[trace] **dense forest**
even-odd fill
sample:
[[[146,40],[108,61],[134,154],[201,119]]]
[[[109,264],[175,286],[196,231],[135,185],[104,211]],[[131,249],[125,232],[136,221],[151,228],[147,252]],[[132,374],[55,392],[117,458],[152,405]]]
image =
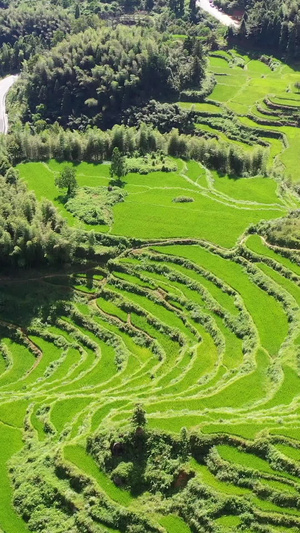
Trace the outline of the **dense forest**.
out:
[[[244,11],[244,16],[242,24],[238,34],[238,40],[245,45],[263,49],[267,49],[277,54],[283,54],[289,57],[295,58],[299,56],[300,48],[300,8],[299,4],[293,0],[263,0],[259,1],[251,0],[239,0],[232,2],[217,0],[216,4],[221,6],[230,12],[234,12],[234,10],[240,10]],[[230,38],[232,39],[231,31]]]
[[[103,20],[109,20],[112,25],[123,21],[130,25],[136,24],[134,17],[134,12],[141,12],[141,26],[154,26],[160,31],[165,31],[169,28],[173,28],[175,32],[183,27],[194,35],[202,35],[205,40],[208,36],[213,39],[218,30],[212,21],[207,25],[204,17],[199,12],[194,0],[186,4],[180,0],[151,0],[147,2],[139,0],[134,0],[107,2],[90,1],[78,2],[74,0],[59,2],[45,2],[37,1],[34,6],[14,0],[10,2],[1,2],[0,23],[0,73],[5,74],[24,67],[28,61],[35,63],[40,54],[58,44],[65,38],[92,28],[99,29],[103,24]]]
[[[201,46],[194,47],[191,55],[182,47],[167,45],[165,35],[148,29],[119,26],[115,31],[104,27],[97,30],[89,30],[66,39],[51,51],[47,56],[40,59],[28,74],[27,96],[29,118],[38,112],[42,120],[58,121],[62,124],[70,127],[93,124],[110,127],[119,119],[121,112],[133,104],[137,105],[153,98],[177,99],[182,88],[200,86],[204,75]]]
[[[16,267],[40,266],[44,263],[53,264],[66,262],[71,260],[75,249],[74,235],[71,239],[71,231],[64,220],[57,213],[51,202],[46,200],[41,203],[37,202],[35,195],[27,191],[26,185],[19,182],[17,172],[12,168],[7,170],[5,177],[0,177],[0,243],[1,267],[11,266]]]

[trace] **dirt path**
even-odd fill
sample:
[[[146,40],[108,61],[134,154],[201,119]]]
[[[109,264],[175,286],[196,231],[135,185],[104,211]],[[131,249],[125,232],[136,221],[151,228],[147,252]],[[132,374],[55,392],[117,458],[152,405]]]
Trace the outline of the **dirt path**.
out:
[[[221,11],[216,7],[208,0],[197,0],[196,2],[198,6],[199,7],[204,10],[218,20],[223,24],[226,26],[231,26],[238,29],[240,27],[240,23],[234,19],[230,16],[226,14]]]

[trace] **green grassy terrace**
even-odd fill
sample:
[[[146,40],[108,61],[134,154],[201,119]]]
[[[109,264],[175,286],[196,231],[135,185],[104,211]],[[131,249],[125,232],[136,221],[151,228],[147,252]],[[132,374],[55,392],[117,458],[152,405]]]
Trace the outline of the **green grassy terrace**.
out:
[[[54,179],[67,163],[54,161],[18,164],[19,174],[38,198],[48,197],[73,227],[94,232],[109,251],[111,238],[126,237],[121,246],[99,264],[87,264],[78,271],[26,272],[16,279],[2,277],[0,301],[0,467],[1,471],[0,528],[3,532],[50,531],[47,524],[54,524],[53,508],[64,528],[57,531],[190,533],[194,532],[295,532],[300,530],[300,412],[299,408],[300,284],[299,253],[271,245],[252,228],[262,221],[278,219],[299,208],[299,198],[294,189],[281,186],[278,176],[235,179],[204,168],[199,162],[173,159],[174,172],[127,173],[122,183],[123,200],[111,206],[107,224],[90,225],[68,210]],[[205,103],[179,102],[183,109],[195,109],[198,130],[249,148],[262,141],[270,147],[269,165],[282,169],[295,182],[299,180],[299,129],[293,124],[286,106],[300,104],[294,85],[298,78],[297,69],[279,62],[275,71],[261,62],[232,51],[210,55],[210,67],[218,83]],[[187,478],[184,487],[175,483],[163,461],[173,445],[169,443],[159,455],[156,471],[165,473],[164,495],[153,486],[137,493],[121,482],[131,469],[131,461],[122,461],[116,476],[110,467],[116,440],[107,445],[108,455],[92,454],[86,444],[99,435],[117,433],[122,442],[135,406],[141,402],[147,416],[147,430],[178,444],[185,434],[190,448],[176,472]],[[89,187],[96,196],[109,185],[109,164],[76,164],[78,187]],[[195,508],[189,507],[186,493],[195,495]],[[188,196],[189,202],[173,201]],[[213,120],[223,119],[223,128]]]

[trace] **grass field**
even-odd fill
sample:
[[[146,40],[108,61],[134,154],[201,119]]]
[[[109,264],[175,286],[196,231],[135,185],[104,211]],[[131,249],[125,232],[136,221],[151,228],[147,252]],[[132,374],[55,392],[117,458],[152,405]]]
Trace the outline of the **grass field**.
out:
[[[14,453],[21,449],[22,445],[22,435],[19,429],[0,423],[0,441],[1,455],[0,461],[1,483],[0,505],[1,527],[4,531],[8,531],[14,533],[25,533],[29,530],[21,519],[13,510],[11,505],[12,497],[12,489],[9,477],[7,462]]]
[[[129,173],[124,180],[125,200],[113,206],[111,223],[103,227],[84,224],[66,210],[54,178],[65,164],[53,160],[42,163],[23,163],[18,166],[22,178],[38,196],[50,199],[72,226],[133,240],[99,267],[84,265],[81,272],[25,273],[24,278],[1,280],[0,315],[0,464],[2,484],[0,494],[0,531],[11,533],[30,531],[62,532],[47,527],[48,512],[66,513],[65,531],[72,531],[74,515],[82,531],[128,533],[260,532],[299,531],[300,453],[299,369],[300,323],[300,262],[297,254],[271,246],[256,233],[247,234],[247,229],[261,221],[278,218],[299,207],[299,197],[291,190],[284,190],[276,179],[261,177],[233,179],[204,168],[200,163],[175,160],[177,172]],[[258,61],[240,55],[245,67],[236,67],[235,52],[211,57],[211,70],[216,73],[217,85],[205,103],[178,102],[182,109],[193,108],[200,118],[233,111],[232,119],[249,128],[262,130],[257,135],[271,144],[271,161],[284,165],[294,181],[298,180],[298,130],[291,125],[272,126],[259,123],[275,103],[273,121],[285,120],[284,107],[288,96],[297,105],[293,85],[298,73],[282,63],[275,71]],[[154,491],[130,492],[92,456],[87,445],[92,436],[115,430],[121,443],[136,403],[142,403],[146,413],[149,431],[159,431],[178,439],[186,427],[189,442],[199,437],[201,446],[190,449],[184,464],[177,467],[181,476],[187,476],[185,486],[178,489],[174,479],[165,498]],[[81,163],[76,167],[79,186],[97,187],[109,185],[109,165]],[[183,498],[189,489],[197,496],[197,505],[191,509]],[[40,514],[40,493],[49,499],[48,509]],[[17,513],[23,500],[31,507],[29,515]],[[288,142],[268,136],[270,129],[283,134]],[[190,196],[194,201],[185,204],[172,201],[179,196]],[[156,472],[162,471],[165,454],[161,452]],[[32,529],[32,516],[40,520],[40,529]],[[29,471],[24,488],[18,475]],[[90,513],[88,522],[80,521],[87,508]],[[124,524],[130,515],[131,527]],[[114,451],[115,440],[107,448]],[[232,142],[245,144],[242,138]]]
[[[184,163],[182,172],[172,173],[155,172],[146,175],[128,174],[125,179],[124,191],[128,193],[124,202],[115,205],[113,211],[114,220],[111,227],[88,226],[69,213],[58,199],[59,191],[54,183],[55,174],[63,165],[51,160],[49,163],[28,163],[19,165],[20,175],[39,198],[44,196],[55,202],[62,215],[66,217],[70,224],[88,229],[108,231],[116,235],[146,239],[187,238],[199,238],[214,242],[226,247],[232,247],[250,223],[255,223],[261,220],[279,217],[286,213],[287,207],[283,199],[277,195],[275,182],[269,179],[259,178],[252,180],[233,180],[213,174],[213,186],[199,184],[197,178],[203,176],[203,170],[200,164]],[[79,184],[87,186],[108,185],[107,169],[108,165],[95,165],[83,163],[76,166]],[[190,203],[173,203],[174,198],[187,195],[192,197],[194,201]],[[259,192],[256,198],[256,188]]]

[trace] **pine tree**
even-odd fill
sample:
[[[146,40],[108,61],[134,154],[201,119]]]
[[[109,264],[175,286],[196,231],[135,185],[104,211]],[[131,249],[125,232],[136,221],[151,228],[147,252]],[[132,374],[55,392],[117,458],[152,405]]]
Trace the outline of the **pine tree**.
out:
[[[61,103],[61,110],[62,114],[68,116],[71,112],[72,108],[71,103],[71,95],[70,91],[67,86],[64,90],[64,91]]]
[[[204,71],[202,63],[198,56],[194,56],[191,66],[190,73],[190,80],[193,87],[197,87],[198,88],[201,84],[202,79],[204,75]]]
[[[80,11],[80,7],[78,3],[77,2],[75,9],[75,19],[79,19],[81,14]]]
[[[195,38],[190,36],[188,36],[185,40],[183,46],[183,47],[185,51],[186,49],[190,56],[191,55],[195,45]]]
[[[152,10],[154,6],[154,0],[146,0],[145,7],[147,11],[152,11]]]
[[[177,14],[180,18],[181,17],[184,15],[184,0],[179,0],[178,5],[178,12]]]
[[[199,57],[197,58],[202,59],[204,54],[203,47],[199,39],[194,39],[193,54],[193,55]]]
[[[189,12],[190,20],[193,22],[197,21],[196,20],[197,13],[197,9],[196,0],[190,0],[189,3],[189,8],[190,14]]]
[[[137,404],[135,407],[132,418],[132,422],[135,427],[144,427],[146,424],[147,423],[145,411],[142,406],[141,404]]]

